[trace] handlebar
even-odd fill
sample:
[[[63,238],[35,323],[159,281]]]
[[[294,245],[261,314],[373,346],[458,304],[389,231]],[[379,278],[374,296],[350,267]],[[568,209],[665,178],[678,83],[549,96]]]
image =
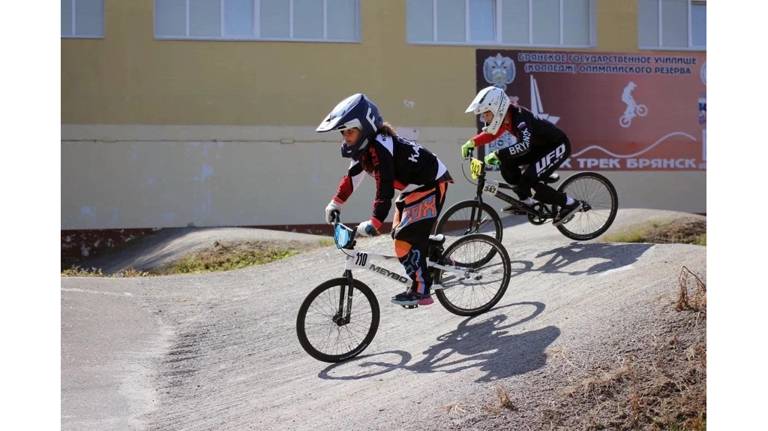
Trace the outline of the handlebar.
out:
[[[339,210],[333,210],[331,213],[331,218],[334,229],[334,241],[338,249],[354,249],[356,241],[355,242],[356,229],[353,229],[341,223]]]

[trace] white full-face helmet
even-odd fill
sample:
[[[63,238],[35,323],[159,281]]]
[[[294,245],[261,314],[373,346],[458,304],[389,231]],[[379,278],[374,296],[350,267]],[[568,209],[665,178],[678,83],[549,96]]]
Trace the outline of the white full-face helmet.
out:
[[[499,130],[510,104],[510,99],[502,89],[494,86],[489,86],[479,91],[465,112],[480,115],[488,111],[492,112],[494,116],[492,121],[483,128],[483,132],[494,134]]]

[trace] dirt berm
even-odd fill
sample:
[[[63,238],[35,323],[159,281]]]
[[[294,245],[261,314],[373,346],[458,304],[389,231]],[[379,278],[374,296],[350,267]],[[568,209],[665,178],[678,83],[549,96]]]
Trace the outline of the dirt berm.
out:
[[[642,380],[645,361],[672,330],[695,334],[694,324],[674,312],[680,269],[685,266],[706,280],[705,246],[674,244],[572,242],[550,225],[534,226],[517,219],[508,219],[503,241],[513,262],[513,274],[507,294],[492,311],[472,319],[450,314],[438,304],[409,311],[388,302],[400,287],[366,271],[358,276],[376,292],[381,308],[381,324],[376,338],[361,357],[335,366],[315,361],[302,350],[295,335],[296,312],[307,293],[319,283],[342,274],[344,261],[333,246],[319,248],[276,262],[235,271],[209,274],[127,278],[62,277],[62,427],[69,430],[107,429],[192,430],[479,429],[606,428],[621,429],[634,418],[631,404],[624,419],[602,415],[597,404],[571,405],[568,401],[621,395],[620,390],[589,392],[589,378],[600,388],[612,382],[608,373]],[[612,231],[650,219],[667,220],[691,215],[647,210],[621,210]],[[359,241],[358,248],[391,252],[391,240],[387,236]],[[635,418],[636,428],[653,427],[647,419]],[[679,343],[694,342],[680,336]],[[648,411],[658,407],[637,405]]]

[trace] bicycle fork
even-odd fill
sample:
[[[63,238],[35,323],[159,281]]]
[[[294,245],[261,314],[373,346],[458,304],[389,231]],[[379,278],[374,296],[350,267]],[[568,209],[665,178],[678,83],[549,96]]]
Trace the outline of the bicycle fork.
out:
[[[343,326],[349,323],[351,318],[351,311],[353,291],[353,279],[351,270],[345,270],[344,276],[348,280],[346,285],[341,285],[337,312],[331,320],[339,326]],[[346,289],[346,295],[344,294]],[[346,304],[345,301],[345,296],[346,298]]]

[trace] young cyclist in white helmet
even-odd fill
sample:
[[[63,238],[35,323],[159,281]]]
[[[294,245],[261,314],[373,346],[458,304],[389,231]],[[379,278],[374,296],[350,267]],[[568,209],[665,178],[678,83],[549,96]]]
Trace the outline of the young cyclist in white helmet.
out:
[[[429,236],[443,206],[448,183],[453,181],[444,164],[426,148],[398,136],[391,126],[383,121],[376,105],[366,95],[358,93],[343,100],[330,112],[317,128],[318,133],[337,130],[342,133],[341,156],[352,160],[347,172],[342,178],[337,191],[325,210],[326,222],[332,223],[331,214],[341,208],[367,173],[376,180],[376,191],[371,218],[359,224],[356,231],[357,235],[366,236],[378,235],[390,210],[395,189],[401,192],[395,204],[392,233],[396,255],[413,282],[410,288],[392,298],[392,302],[401,305],[428,305],[433,303],[430,293],[432,281],[427,265],[427,249]]]
[[[501,174],[505,181],[515,186],[514,190],[525,204],[530,205],[536,203],[531,197],[531,188],[536,192],[535,199],[541,202],[556,205],[561,208],[552,221],[556,226],[580,208],[580,203],[569,196],[557,191],[540,180],[551,175],[569,156],[571,152],[570,142],[564,132],[548,121],[537,118],[532,112],[520,106],[510,104],[509,98],[502,89],[491,86],[483,89],[478,93],[465,112],[479,115],[486,125],[479,134],[467,141],[461,148],[461,155],[467,158],[471,149],[493,143],[499,143],[507,146],[497,151],[492,152],[485,157],[486,164],[500,166]],[[513,209],[509,206],[505,211]]]

